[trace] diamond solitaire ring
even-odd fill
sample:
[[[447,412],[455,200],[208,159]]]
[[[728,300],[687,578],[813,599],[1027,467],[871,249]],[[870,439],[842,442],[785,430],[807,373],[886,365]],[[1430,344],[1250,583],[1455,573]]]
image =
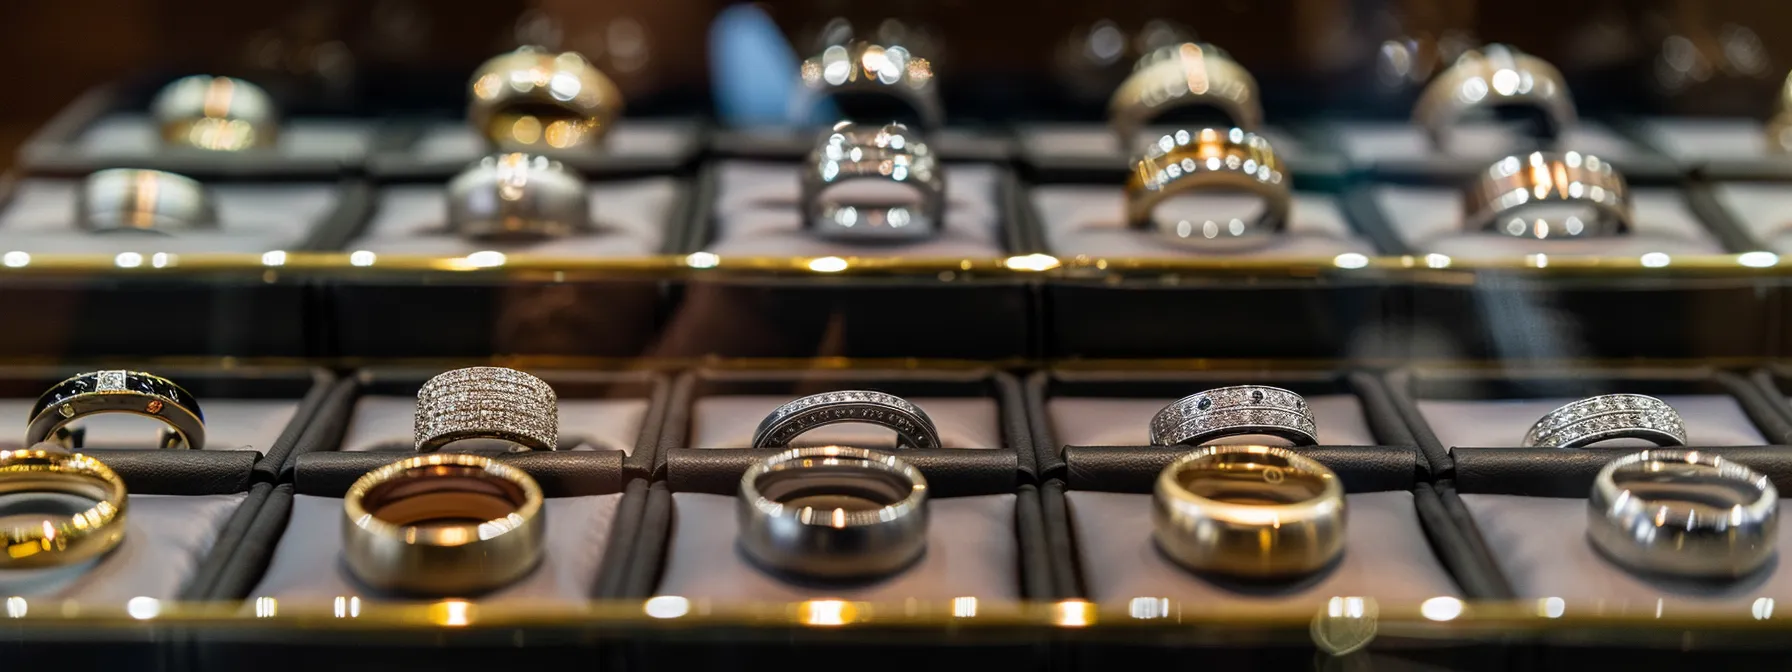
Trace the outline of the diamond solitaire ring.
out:
[[[798,436],[814,428],[839,423],[868,423],[892,429],[898,434],[898,447],[936,449],[941,447],[941,440],[933,422],[921,408],[897,396],[874,391],[854,390],[810,395],[784,404],[775,409],[759,424],[752,441],[752,448],[783,448]]]
[[[1212,389],[1185,397],[1164,407],[1151,420],[1149,434],[1152,445],[1202,445],[1224,437],[1252,435],[1264,435],[1282,438],[1297,446],[1310,446],[1318,443],[1316,426],[1307,404],[1301,396],[1288,390],[1271,386],[1245,385]]]
[[[1592,397],[1564,405],[1546,414],[1531,427],[1523,439],[1523,447],[1582,448],[1601,441],[1620,438],[1643,439],[1664,447],[1686,445],[1687,437],[1682,419],[1672,407],[1659,399],[1650,396],[1631,394],[1612,394]]]
[[[415,418],[415,446],[419,453],[434,452],[451,443],[465,439],[497,439],[511,442],[533,450],[554,450],[558,436],[557,417],[557,395],[550,385],[535,376],[504,367],[471,367],[444,372],[427,381],[419,390]]]

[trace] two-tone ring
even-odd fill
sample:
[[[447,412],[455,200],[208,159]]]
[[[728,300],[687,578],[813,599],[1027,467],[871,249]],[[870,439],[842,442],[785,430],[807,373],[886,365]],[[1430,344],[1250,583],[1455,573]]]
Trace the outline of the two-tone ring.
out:
[[[447,596],[472,595],[506,585],[532,572],[543,556],[545,529],[542,492],[535,480],[521,470],[488,457],[459,453],[440,453],[410,457],[366,473],[351,486],[344,497],[342,533],[345,565],[356,578],[372,588],[402,593]]]
[[[1595,156],[1571,151],[1567,152],[1534,152],[1502,158],[1480,174],[1464,193],[1464,225],[1466,230],[1495,232],[1511,236],[1543,239],[1554,238],[1579,238],[1619,235],[1629,231],[1633,214],[1626,179],[1608,163]]]
[[[504,367],[470,367],[443,372],[425,382],[419,390],[414,420],[414,445],[419,453],[434,452],[454,442],[470,439],[496,439],[534,450],[555,450],[558,438],[558,396],[548,383],[530,374]]]
[[[1560,71],[1547,61],[1505,45],[1496,44],[1462,54],[1450,67],[1435,77],[1421,93],[1413,113],[1414,121],[1424,128],[1435,147],[1447,149],[1450,145],[1450,134],[1459,119],[1473,112],[1498,108],[1529,109],[1537,113],[1538,121],[1535,130],[1547,146],[1577,122],[1577,113]]]
[[[585,180],[562,163],[543,156],[523,153],[505,153],[484,157],[450,180],[446,194],[448,228],[461,236],[476,240],[534,240],[558,238],[579,234],[592,229],[590,201]]]
[[[917,560],[926,549],[928,483],[919,471],[894,455],[858,448],[824,446],[788,449],[774,454],[750,466],[741,478],[737,500],[740,548],[757,564],[774,571],[822,579],[846,579],[890,575]]]
[[[1335,561],[1345,551],[1345,494],[1337,476],[1323,464],[1281,447],[1234,445],[1202,447],[1177,459],[1160,472],[1153,492],[1153,537],[1158,547],[1174,562],[1193,571],[1251,578],[1277,578],[1312,573]]]
[[[1223,244],[1227,241],[1261,241],[1285,228],[1292,205],[1290,182],[1281,163],[1267,139],[1239,128],[1192,131],[1182,130],[1161,137],[1136,159],[1126,185],[1126,218],[1134,229],[1154,230],[1172,240],[1194,244]],[[1242,192],[1262,199],[1262,209],[1255,217],[1217,221],[1162,220],[1153,214],[1160,204],[1174,196],[1201,191]]]
[[[1525,433],[1522,446],[1529,447],[1579,448],[1611,439],[1630,438],[1646,440],[1661,446],[1681,446],[1688,442],[1683,420],[1673,408],[1659,399],[1647,395],[1629,394],[1612,394],[1592,397],[1564,405],[1544,415]]]
[[[210,193],[201,182],[178,174],[155,170],[118,168],[97,171],[84,178],[76,199],[75,223],[78,228],[95,233],[136,232],[170,235],[219,228],[219,218]]]
[[[0,495],[57,493],[72,495],[95,502],[91,507],[65,516],[47,517],[43,521],[0,528],[0,569],[27,569],[73,564],[102,555],[114,548],[124,539],[128,504],[126,487],[121,478],[103,463],[93,457],[40,446],[0,451]]]
[[[1184,43],[1157,49],[1141,58],[1111,97],[1108,110],[1109,122],[1124,152],[1135,151],[1140,131],[1153,119],[1172,109],[1205,105],[1223,112],[1230,125],[1248,132],[1257,130],[1262,124],[1263,114],[1256,81],[1250,73],[1222,50],[1207,44]]]
[[[900,242],[928,238],[941,229],[945,204],[945,187],[942,172],[927,145],[903,124],[873,125],[842,121],[820,135],[816,148],[811,151],[801,183],[801,199],[807,230],[818,237],[856,242]]]
[[[174,382],[149,373],[119,370],[106,370],[81,374],[59,382],[41,395],[32,408],[25,440],[27,446],[49,441],[65,448],[73,448],[75,443],[71,426],[82,418],[96,414],[125,413],[150,417],[167,425],[156,444],[161,448],[203,448],[205,444],[204,417],[196,398]]]
[[[1318,444],[1316,424],[1305,399],[1293,392],[1272,386],[1245,385],[1211,389],[1185,397],[1164,407],[1150,421],[1149,438],[1152,445],[1202,445],[1221,438],[1234,436],[1263,435],[1281,438],[1296,446],[1309,446]]]
[[[1595,548],[1618,565],[1646,574],[1661,574],[1704,579],[1728,579],[1748,575],[1768,563],[1775,555],[1779,501],[1777,490],[1769,478],[1745,466],[1709,453],[1680,450],[1649,450],[1614,459],[1599,471],[1588,501],[1588,539]]]
[[[810,395],[786,403],[773,410],[757,427],[751,443],[753,448],[783,448],[800,435],[821,426],[843,423],[868,423],[893,430],[898,434],[898,448],[938,449],[943,444],[934,423],[920,407],[897,396],[875,391],[849,390]]]
[[[805,115],[811,112],[820,100],[846,94],[867,94],[888,96],[907,104],[915,113],[920,126],[929,131],[939,129],[943,123],[944,111],[936,86],[931,62],[899,45],[882,45],[866,41],[854,41],[849,44],[839,44],[826,47],[823,52],[802,62],[799,72],[803,87],[791,102],[796,114]]]
[[[623,108],[623,95],[613,81],[577,52],[552,53],[536,47],[525,47],[492,58],[476,69],[469,84],[468,118],[471,124],[492,146],[505,150],[539,151],[572,149],[596,145],[612,129]]]
[[[151,112],[158,125],[161,138],[165,144],[209,151],[232,152],[270,147],[277,141],[279,130],[277,109],[266,91],[251,83],[237,78],[195,75],[178,79],[162,89],[151,103]]]

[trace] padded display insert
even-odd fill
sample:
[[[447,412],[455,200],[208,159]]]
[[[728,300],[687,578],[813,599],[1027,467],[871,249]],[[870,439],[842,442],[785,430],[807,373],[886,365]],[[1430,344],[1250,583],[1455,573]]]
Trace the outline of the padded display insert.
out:
[[[835,255],[862,255],[932,257],[997,257],[1006,255],[998,186],[999,171],[993,166],[981,164],[949,164],[943,168],[946,200],[944,229],[928,239],[911,243],[858,245],[815,237],[804,230],[800,201],[800,164],[738,161],[725,161],[719,166],[712,237],[702,249],[720,255],[818,256]],[[871,181],[858,181],[837,186],[842,189],[882,186]],[[907,188],[897,187],[904,196],[911,192]]]
[[[558,423],[562,444],[568,438],[579,440],[578,450],[614,450],[631,453],[637,442],[650,402],[643,398],[589,399],[561,397],[558,401]],[[415,397],[385,396],[363,396],[357,400],[340,450],[353,451],[396,449],[410,450],[414,440]],[[468,440],[455,443],[456,448],[475,441]]]
[[[1505,258],[1530,254],[1604,256],[1637,256],[1653,252],[1672,254],[1721,254],[1726,250],[1688,207],[1682,195],[1675,190],[1659,188],[1632,188],[1633,218],[1629,233],[1618,236],[1544,240],[1509,236],[1498,233],[1465,230],[1463,196],[1457,188],[1421,186],[1377,186],[1371,191],[1394,232],[1414,250],[1472,259]]]
[[[697,137],[690,122],[625,119],[618,123],[593,151],[621,158],[646,158],[679,157],[688,154]],[[487,141],[465,122],[435,124],[428,128],[407,152],[424,161],[463,160],[470,163],[490,153]]]
[[[1367,163],[1429,160],[1441,157],[1483,159],[1489,167],[1493,161],[1515,153],[1533,151],[1538,142],[1522,132],[1522,127],[1512,123],[1490,120],[1464,119],[1455,124],[1450,132],[1448,149],[1440,149],[1433,146],[1423,127],[1415,124],[1365,121],[1347,121],[1330,124],[1330,135],[1349,159],[1357,163]],[[1594,155],[1617,164],[1621,169],[1624,160],[1645,156],[1647,151],[1608,127],[1583,120],[1559,138],[1558,146]]]
[[[697,398],[694,402],[690,448],[751,448],[753,435],[760,422],[777,407],[796,398],[770,395],[718,395]],[[992,398],[954,397],[939,398],[916,397],[906,399],[921,408],[933,421],[940,435],[943,448],[1005,448],[997,402]],[[844,445],[876,449],[894,449],[897,439],[894,431],[875,425],[854,422],[822,426],[800,435],[791,442],[793,446]]]
[[[680,192],[679,183],[671,178],[649,178],[636,180],[595,182],[588,187],[594,231],[564,238],[522,243],[479,242],[463,238],[447,230],[446,189],[441,185],[392,185],[381,190],[376,211],[360,237],[350,243],[351,248],[379,253],[433,255],[464,255],[484,250],[554,256],[602,257],[651,255],[661,253],[672,212]]]
[[[1175,399],[1055,397],[1045,402],[1056,440],[1062,445],[1091,446],[1149,446],[1149,422],[1155,414]],[[1319,445],[1336,446],[1362,446],[1378,444],[1367,424],[1360,402],[1354,395],[1341,394],[1306,397],[1319,432]],[[1218,440],[1214,443],[1262,443],[1262,437],[1241,436]]]
[[[253,450],[264,454],[285,430],[300,406],[300,400],[230,399],[201,400],[199,404],[205,417],[206,439],[204,448],[215,450]],[[155,448],[159,430],[167,426],[157,420],[127,413],[109,413],[84,417],[78,424],[85,429],[83,446],[97,448]],[[0,417],[12,419],[12,425],[3,436],[23,438],[35,399],[0,399]]]
[[[1157,232],[1131,228],[1125,219],[1126,197],[1122,184],[1107,186],[1059,185],[1038,186],[1031,190],[1032,205],[1045,235],[1049,252],[1054,254],[1136,257],[1265,256],[1333,256],[1344,253],[1375,254],[1373,244],[1355,234],[1335,198],[1319,193],[1295,192],[1287,228],[1263,244],[1240,248],[1235,244],[1204,246],[1170,238]],[[1220,192],[1191,192],[1169,198],[1153,211],[1158,222],[1188,221],[1203,224],[1209,220],[1228,222],[1235,217],[1250,222],[1262,211],[1262,199],[1251,195]]]
[[[1107,159],[1121,165],[1137,156],[1141,149],[1162,136],[1181,130],[1191,130],[1206,126],[1197,122],[1183,125],[1153,125],[1138,133],[1130,146],[1122,148],[1116,135],[1109,126],[1090,124],[1040,124],[1024,126],[1018,133],[1021,146],[1035,156],[1053,158],[1072,158],[1085,161]],[[1307,154],[1307,147],[1294,136],[1279,128],[1264,128],[1257,133],[1269,141],[1277,156],[1284,161],[1297,160]]]
[[[1645,140],[1667,156],[1686,163],[1768,159],[1778,156],[1770,147],[1765,126],[1759,119],[1740,118],[1647,118],[1640,121],[1638,127]]]
[[[5,241],[0,247],[32,253],[95,254],[139,253],[145,257],[138,262],[146,268],[154,265],[153,253],[260,253],[273,250],[288,250],[301,246],[336,209],[340,186],[334,183],[207,183],[221,224],[217,230],[168,235],[128,232],[96,235],[75,228],[76,204],[82,180],[36,178],[19,181],[11,199],[0,208],[0,233]]]
[[[337,119],[300,117],[281,120],[278,140],[268,153],[280,158],[356,160],[365,154],[378,131],[379,121],[344,118]],[[152,117],[138,113],[121,113],[107,116],[98,120],[73,139],[68,148],[95,162],[118,163],[156,156],[165,152],[158,126]]]
[[[1556,398],[1497,400],[1455,400],[1417,399],[1416,405],[1443,446],[1485,447],[1518,447],[1530,427],[1548,412],[1579,398]],[[1667,395],[1658,397],[1681,414],[1688,434],[1689,446],[1714,446],[1765,445],[1767,441],[1733,398],[1720,395]],[[1604,441],[1598,446],[1653,446],[1649,442],[1633,439]]]
[[[1711,190],[1714,196],[1740,226],[1755,239],[1766,243],[1769,248],[1782,254],[1792,253],[1792,192],[1784,184],[1765,182],[1725,182],[1712,184]]]
[[[172,600],[189,581],[217,539],[220,531],[247,495],[246,493],[200,496],[128,495],[125,539],[109,554],[79,565],[31,570],[0,570],[0,593],[32,599],[74,600],[115,609],[136,596]],[[93,505],[91,500],[42,494],[38,495],[11,495],[0,501],[16,503],[18,497],[53,497],[80,508]]]

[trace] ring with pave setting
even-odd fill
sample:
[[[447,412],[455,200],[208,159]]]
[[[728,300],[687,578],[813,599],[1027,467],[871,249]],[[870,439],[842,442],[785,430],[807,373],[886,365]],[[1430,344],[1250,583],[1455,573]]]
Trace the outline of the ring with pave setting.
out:
[[[204,416],[194,396],[170,380],[149,373],[119,370],[106,370],[80,374],[60,382],[41,395],[31,411],[25,442],[28,447],[48,440],[64,448],[74,449],[77,442],[70,426],[85,416],[107,413],[126,413],[151,417],[167,425],[159,440],[158,448],[203,448],[205,444]]]
[[[556,392],[544,381],[527,373],[503,367],[470,367],[445,372],[430,379],[419,389],[414,422],[415,448],[420,453],[433,452],[451,443],[466,439],[498,439],[536,450],[554,450],[558,437]]]
[[[894,430],[898,436],[898,447],[936,449],[941,447],[941,439],[933,422],[920,407],[894,395],[867,390],[849,390],[810,395],[786,403],[773,410],[758,426],[752,441],[752,448],[780,448],[788,446],[796,437],[814,428],[838,423],[868,423]]]
[[[1687,437],[1682,419],[1673,408],[1661,400],[1647,395],[1629,394],[1612,394],[1592,397],[1564,405],[1544,415],[1525,434],[1522,445],[1528,447],[1579,448],[1610,439],[1631,438],[1646,440],[1663,447],[1687,445]]]
[[[1223,437],[1246,435],[1264,435],[1282,438],[1297,446],[1309,446],[1318,444],[1316,424],[1303,397],[1288,390],[1270,386],[1245,385],[1212,389],[1188,396],[1166,406],[1152,418],[1149,429],[1151,445],[1201,445]]]

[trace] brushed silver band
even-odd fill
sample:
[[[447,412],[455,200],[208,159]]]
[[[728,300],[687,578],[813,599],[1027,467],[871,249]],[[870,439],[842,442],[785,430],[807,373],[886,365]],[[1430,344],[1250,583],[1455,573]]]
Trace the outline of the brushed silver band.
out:
[[[219,228],[219,218],[210,194],[204,185],[188,177],[164,171],[120,168],[100,170],[85,178],[77,196],[75,221],[78,228],[95,233],[127,232],[172,235]]]
[[[926,551],[928,483],[919,471],[891,454],[856,448],[825,446],[787,449],[768,456],[748,468],[741,479],[737,504],[740,547],[750,559],[769,570],[822,579],[845,579],[886,576],[910,565]]]
[[[1730,579],[1750,574],[1769,562],[1775,554],[1779,497],[1772,480],[1750,468],[1709,453],[1680,450],[1649,450],[1621,457],[1607,464],[1597,475],[1588,503],[1588,537],[1591,544],[1611,561],[1633,571],[1706,579]]]
[[[590,200],[585,180],[560,162],[542,156],[520,153],[504,153],[485,157],[466,169],[449,182],[447,196],[448,228],[459,235],[476,240],[526,241],[558,238],[576,235],[592,229]]]
[[[276,143],[279,135],[279,120],[276,108],[267,92],[254,84],[237,78],[195,75],[178,79],[163,88],[151,103],[151,112],[157,123],[162,140],[167,145],[211,151],[233,152],[269,147]]]

